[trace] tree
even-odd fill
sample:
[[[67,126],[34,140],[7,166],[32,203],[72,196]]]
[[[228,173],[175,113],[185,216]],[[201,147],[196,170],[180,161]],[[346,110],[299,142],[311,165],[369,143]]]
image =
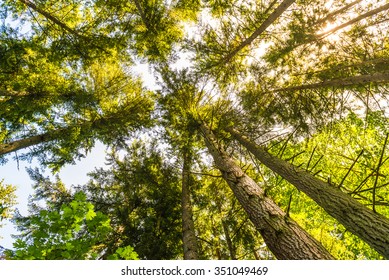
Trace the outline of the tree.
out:
[[[111,220],[112,226],[115,233],[111,240],[107,241],[108,250],[112,255],[118,247],[133,246],[140,259],[178,259],[182,254],[182,220],[180,203],[181,199],[180,173],[162,158],[161,154],[156,148],[156,143],[146,143],[136,140],[131,144],[124,147],[122,151],[118,150],[113,152],[108,158],[111,166],[108,170],[99,169],[91,174],[91,180],[86,185],[76,187],[81,191],[86,192],[88,201],[94,204],[96,209],[107,215]],[[124,154],[123,159],[119,154]]]
[[[0,154],[2,155],[25,148],[35,146],[40,147],[34,149],[31,155],[39,155],[42,161],[54,168],[58,168],[67,162],[73,162],[74,158],[82,156],[82,149],[86,152],[92,147],[97,139],[105,143],[117,141],[129,134],[131,130],[135,130],[143,126],[151,125],[150,114],[153,109],[153,102],[151,93],[143,89],[139,81],[133,80],[128,76],[123,66],[107,62],[102,64],[96,63],[90,66],[88,76],[81,81],[88,90],[94,94],[91,101],[86,94],[75,103],[76,107],[62,103],[45,105],[45,114],[35,111],[30,112],[36,117],[24,127],[22,136],[17,129],[11,127],[7,132],[6,143],[0,145]],[[7,127],[9,122],[8,117],[4,116],[3,121]],[[51,101],[51,94],[43,98]],[[60,105],[67,106],[59,110]],[[59,147],[54,143],[62,143]],[[107,131],[107,124],[111,125]],[[32,98],[27,96],[26,101]]]
[[[12,208],[16,203],[16,198],[17,198],[15,194],[16,189],[14,186],[10,185],[4,185],[3,182],[5,181],[0,181],[0,221],[1,222],[5,219],[8,219],[12,218],[12,214],[13,210]],[[3,225],[0,223],[0,227]]]
[[[386,158],[387,134],[381,127],[387,120],[389,55],[387,2],[381,1],[336,1],[330,5],[324,0],[280,1],[150,1],[146,0],[124,1],[43,1],[10,0],[1,4],[4,17],[12,15],[31,25],[30,32],[24,33],[3,23],[0,44],[0,153],[4,154],[24,148],[31,150],[20,159],[38,156],[42,166],[49,166],[55,171],[85,155],[98,140],[113,149],[109,157],[112,169],[93,172],[91,182],[79,188],[96,207],[111,219],[114,233],[107,241],[104,257],[114,254],[118,247],[132,245],[142,259],[199,258],[235,259],[250,258],[272,258],[268,248],[276,258],[377,258],[377,254],[361,248],[362,239],[383,256],[388,258],[388,248],[387,205]],[[340,152],[348,161],[348,166],[329,160],[322,143],[328,141],[322,132],[337,128],[338,135],[343,135],[340,126],[356,138],[361,137],[341,122],[356,115],[367,120],[357,128],[368,135],[365,145],[347,145],[342,137],[334,138],[333,145],[348,149],[347,153]],[[130,72],[137,63],[146,63],[156,79],[156,87],[146,90],[147,84]],[[318,217],[318,206],[285,182],[292,182],[335,218],[329,216],[320,210],[322,220],[335,226],[321,226],[325,234],[318,235],[315,220],[303,217]],[[56,203],[56,212],[74,195],[63,193]],[[49,201],[56,190],[41,186],[43,198]],[[292,218],[295,197],[299,197],[302,206]],[[303,143],[310,147],[310,156],[305,155]],[[352,252],[348,254],[331,251],[335,248]],[[382,111],[382,119],[370,113]],[[369,219],[378,223],[371,229]],[[260,161],[277,173],[266,170]],[[352,205],[349,209],[336,200]],[[267,150],[255,143],[266,143]],[[309,140],[318,144],[311,148]],[[331,186],[335,178],[338,187]]]
[[[181,204],[182,210],[182,223],[183,231],[182,229],[183,237],[184,255],[184,259],[198,259],[198,254],[197,243],[193,219],[193,214],[191,202],[190,189],[191,191],[190,184],[191,186],[190,169],[191,157],[189,152],[184,152],[183,158],[182,177],[182,200]]]
[[[16,217],[15,220],[22,232],[18,239],[14,242],[14,250],[6,250],[6,256],[10,259],[31,259],[36,260],[49,259],[96,259],[100,258],[105,249],[104,243],[111,230],[110,221],[108,217],[99,212],[95,212],[92,204],[87,202],[85,194],[79,192],[74,195],[74,199],[68,204],[62,204],[59,210],[51,209],[50,204],[47,210],[40,210],[38,214],[25,217]],[[137,259],[137,255],[130,246],[116,250],[116,253],[108,258],[116,259],[120,258],[129,259]]]
[[[298,189],[304,192],[321,206],[331,215],[344,225],[349,230],[364,240],[385,257],[389,257],[387,250],[389,241],[387,233],[389,229],[389,220],[385,217],[371,210],[359,203],[351,197],[343,193],[339,188],[321,180],[316,178],[308,172],[273,156],[264,149],[249,140],[240,133],[233,129],[226,128],[232,135],[264,164],[278,174],[291,183]]]
[[[237,166],[234,163],[221,148],[217,146],[215,137],[209,129],[203,123],[200,130],[203,134],[208,148],[214,159],[215,163],[222,173],[223,177],[227,182],[242,205],[245,209],[255,226],[264,238],[267,245],[273,253],[279,259],[332,259],[333,257],[323,248],[321,244],[312,238],[292,220],[288,218],[284,212],[270,199],[266,197],[264,191]]]

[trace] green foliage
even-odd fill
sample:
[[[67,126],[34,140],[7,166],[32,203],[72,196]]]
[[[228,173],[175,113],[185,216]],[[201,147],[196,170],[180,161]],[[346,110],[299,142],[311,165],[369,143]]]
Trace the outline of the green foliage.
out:
[[[59,210],[40,210],[38,214],[25,217],[16,217],[16,222],[24,231],[15,242],[13,251],[10,250],[6,251],[7,258],[14,259],[33,259],[38,260],[47,259],[51,260],[60,259],[95,259],[100,258],[105,249],[104,242],[112,230],[109,218],[100,212],[94,211],[94,206],[90,203],[86,201],[86,194],[79,192],[74,195],[74,199],[69,204],[62,204]],[[119,249],[112,257],[114,259],[136,259],[138,255],[129,247]]]
[[[138,259],[138,255],[131,246],[125,246],[127,247],[119,248],[118,248],[114,254],[107,257],[109,258],[106,259],[111,260],[136,260]]]
[[[302,167],[321,179],[340,188],[368,207],[372,209],[372,195],[376,177],[376,169],[386,135],[389,131],[387,118],[379,111],[370,113],[363,119],[352,113],[343,119],[334,122],[317,132],[309,138],[296,142],[290,139],[279,142],[271,148],[272,153],[280,155],[285,159],[289,159],[294,165]],[[307,196],[295,190],[295,188],[279,177],[264,169],[265,177],[269,178],[267,193],[277,201],[284,209],[288,209],[289,199],[292,195],[290,207],[290,215],[310,233],[318,239],[329,251],[335,257],[339,259],[380,259],[380,256],[360,239],[350,233],[341,225],[326,213]],[[389,215],[387,175],[389,170],[386,160],[380,167],[378,181],[376,188],[376,210],[385,216]],[[364,151],[358,158],[358,155],[362,150]]]
[[[354,22],[349,21],[381,5],[380,1],[368,3],[341,1],[305,0],[296,1],[276,20],[268,19],[282,1],[160,0],[33,1],[7,0],[0,3],[0,145],[9,145],[41,134],[43,141],[28,148],[17,160],[38,158],[41,165],[54,171],[87,155],[98,140],[113,150],[108,157],[110,168],[93,171],[89,184],[76,187],[80,192],[72,193],[58,179],[55,183],[30,169],[30,175],[36,182],[36,193],[31,205],[31,216],[15,217],[24,233],[15,244],[16,251],[8,253],[11,259],[178,259],[182,257],[180,191],[183,154],[192,158],[190,182],[194,217],[201,259],[273,258],[225,183],[211,165],[198,129],[201,122],[207,123],[217,134],[219,142],[266,191],[280,205],[335,256],[342,259],[381,258],[363,242],[348,232],[307,197],[299,193],[281,178],[261,166],[230,140],[223,128],[235,125],[254,139],[268,143],[271,152],[300,166],[343,190],[367,206],[388,217],[387,147],[383,147],[387,134],[389,42],[387,36],[388,14],[383,12]],[[0,218],[10,218],[14,201],[13,187],[0,184]],[[138,62],[146,63],[158,81],[156,89],[147,90],[148,83],[132,73]],[[282,142],[271,141],[278,131],[293,131],[293,135]],[[260,34],[254,35],[267,19],[273,23]],[[383,75],[379,81],[371,82],[369,77],[378,74]],[[362,75],[365,80],[340,83]],[[17,27],[10,27],[10,18],[14,19]]]
[[[178,259],[181,253],[180,186],[179,178],[175,169],[163,159],[161,154],[157,149],[155,143],[143,143],[139,141],[135,141],[123,151],[117,150],[108,157],[111,166],[109,170],[99,169],[90,174],[91,180],[88,185],[78,187],[87,194],[89,199],[94,202],[95,207],[110,217],[115,234],[108,244],[110,252],[115,252],[117,247],[133,246],[140,259]],[[124,152],[124,156],[121,160],[118,155]]]
[[[13,207],[16,203],[16,198],[17,200],[16,194],[15,196],[16,187],[15,187],[11,185],[4,185],[4,180],[1,180],[0,183],[0,226],[1,228],[1,223],[4,219],[8,219],[12,218],[12,213],[14,212]]]
[[[192,176],[193,209],[194,213],[196,233],[199,239],[200,255],[201,259],[255,259],[259,256],[263,259],[273,259],[272,255],[264,245],[263,239],[256,231],[254,227],[224,180],[219,176],[219,172],[211,170],[204,166],[200,175]],[[232,248],[229,248],[228,241],[228,237],[232,243]]]

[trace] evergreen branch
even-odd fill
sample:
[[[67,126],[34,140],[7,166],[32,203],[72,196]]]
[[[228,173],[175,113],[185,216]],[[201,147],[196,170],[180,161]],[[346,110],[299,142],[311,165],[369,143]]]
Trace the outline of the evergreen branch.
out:
[[[309,168],[309,166],[314,154],[317,147],[317,145],[316,145],[313,150],[308,161],[306,169],[308,170]]]
[[[223,58],[217,65],[225,64],[229,62],[237,53],[249,45],[258,37],[272,24],[285,12],[288,7],[292,5],[295,1],[296,0],[284,0],[269,16],[252,34],[252,35],[247,38],[238,46]]]
[[[357,17],[332,29],[323,33],[317,35],[315,36],[319,39],[323,39],[325,37],[330,35],[343,28],[360,21],[366,18],[377,14],[389,9],[389,3],[372,10]]]
[[[361,155],[363,154],[364,150],[362,149],[361,151],[353,162],[345,175],[341,181],[338,186],[339,188],[342,187],[343,184],[345,180],[351,171],[355,164],[358,160]]]
[[[379,170],[382,165],[383,155],[384,157],[385,150],[389,135],[389,132],[386,136],[382,150],[379,161],[377,168],[376,174],[375,181],[373,188],[373,203],[372,201],[373,207],[373,211],[376,212],[375,206],[376,200],[376,188],[378,181],[379,174]]]

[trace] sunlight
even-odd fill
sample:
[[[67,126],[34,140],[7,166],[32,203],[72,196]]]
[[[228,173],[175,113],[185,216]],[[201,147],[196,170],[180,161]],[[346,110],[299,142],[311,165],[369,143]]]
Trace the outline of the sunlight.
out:
[[[331,33],[331,29],[332,30],[337,27],[340,23],[339,21],[335,21],[333,22],[329,22],[317,33],[319,37],[322,37],[326,39],[327,41],[332,42],[338,42],[340,39],[340,33],[338,32]],[[326,34],[328,33],[329,35]]]
[[[340,37],[338,31],[343,30],[350,27],[355,25],[357,23],[362,22],[362,25],[366,23],[366,19],[377,15],[384,12],[388,9],[388,4],[384,5],[381,5],[380,1],[376,1],[377,3],[371,0],[364,1],[355,1],[349,4],[348,8],[343,17],[337,14],[343,10],[341,9],[335,10],[330,12],[331,17],[324,27],[319,30],[316,34],[317,37],[321,39],[326,39],[327,41],[334,42],[339,41]],[[329,1],[326,5],[328,9],[333,5],[333,1]],[[353,5],[358,4],[357,7]]]

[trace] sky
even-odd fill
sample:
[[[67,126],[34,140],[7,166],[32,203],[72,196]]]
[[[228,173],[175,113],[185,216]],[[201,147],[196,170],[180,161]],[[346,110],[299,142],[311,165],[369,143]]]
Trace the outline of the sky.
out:
[[[32,184],[33,184],[25,168],[31,168],[40,167],[37,161],[34,160],[30,163],[26,161],[19,161],[19,169],[17,161],[12,159],[13,155],[8,157],[9,161],[4,165],[0,167],[0,180],[4,178],[4,184],[11,184],[18,188],[16,192],[18,204],[16,207],[22,215],[27,215],[28,213],[27,209],[28,197],[33,194]],[[77,185],[86,183],[88,179],[87,173],[91,172],[97,167],[103,167],[105,162],[105,148],[103,144],[98,143],[87,156],[73,165],[67,165],[61,169],[58,175],[66,186]],[[11,234],[16,234],[17,232],[12,223],[6,222],[4,226],[0,230],[0,235],[3,239],[0,239],[0,246],[10,249],[14,240],[12,239]],[[46,170],[45,175],[51,176],[49,170]],[[17,154],[21,154],[25,151],[21,150]]]

